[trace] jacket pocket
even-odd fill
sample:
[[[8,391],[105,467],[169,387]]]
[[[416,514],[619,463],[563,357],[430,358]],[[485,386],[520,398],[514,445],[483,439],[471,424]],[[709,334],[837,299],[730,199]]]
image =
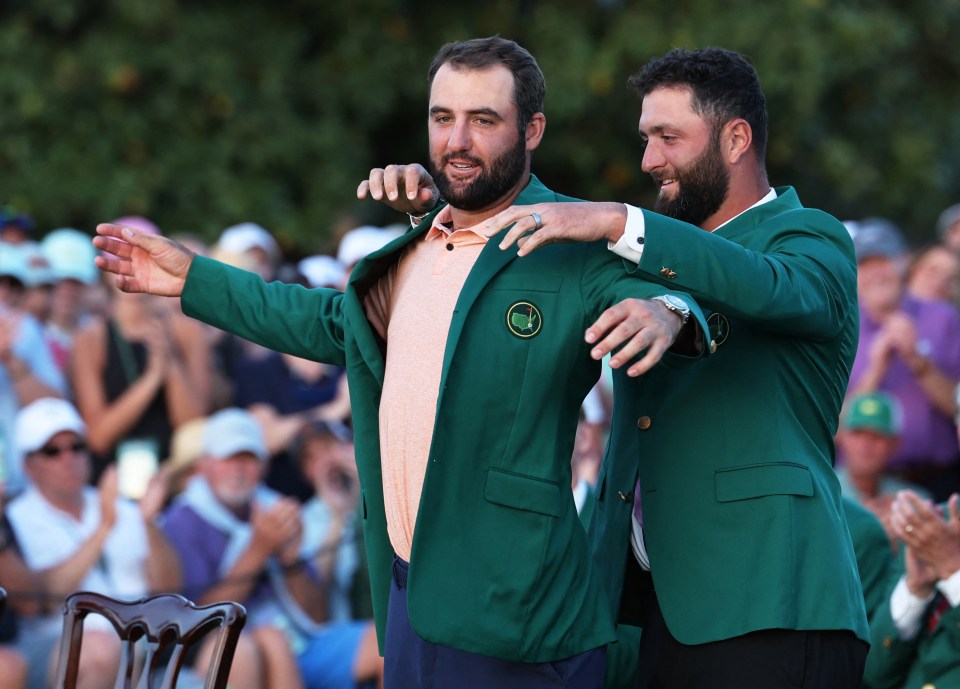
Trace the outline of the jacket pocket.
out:
[[[489,502],[513,508],[537,513],[558,518],[560,511],[560,494],[558,485],[546,480],[496,469],[489,469],[484,495]]]
[[[781,462],[735,467],[716,471],[716,497],[719,502],[730,502],[774,495],[786,495],[813,496],[813,479],[808,468],[797,463]]]
[[[511,273],[498,276],[490,285],[490,289],[499,290],[516,290],[522,292],[559,292],[563,281],[563,276],[558,274],[521,274]]]

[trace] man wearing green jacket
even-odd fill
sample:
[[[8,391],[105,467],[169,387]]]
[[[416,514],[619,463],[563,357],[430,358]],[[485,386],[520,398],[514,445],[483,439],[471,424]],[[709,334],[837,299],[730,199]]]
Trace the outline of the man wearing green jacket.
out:
[[[616,203],[552,205],[506,210],[479,228],[488,235],[516,222],[501,243],[503,249],[520,239],[520,254],[531,258],[553,241],[608,241],[636,276],[686,291],[710,310],[712,356],[694,368],[666,373],[660,368],[633,382],[617,378],[615,415],[639,418],[636,433],[613,436],[600,474],[592,532],[613,608],[630,601],[644,602],[640,665],[647,687],[682,688],[858,687],[869,638],[860,583],[835,475],[833,438],[859,335],[853,245],[842,224],[824,212],[804,208],[792,187],[771,188],[765,169],[767,112],[757,73],[744,57],[729,50],[675,50],[647,64],[630,82],[643,99],[639,129],[646,146],[642,165],[660,189],[654,213]],[[604,315],[591,333],[600,355],[631,336],[629,308]]]
[[[613,639],[614,622],[571,495],[570,459],[581,402],[601,372],[582,331],[606,309],[625,298],[639,298],[641,334],[647,353],[636,367],[649,369],[674,342],[685,321],[708,327],[696,304],[667,288],[631,276],[603,242],[555,247],[523,262],[467,228],[512,205],[564,201],[530,174],[530,159],[544,132],[543,77],[529,52],[497,36],[444,46],[432,64],[428,121],[431,161],[449,205],[441,204],[411,231],[356,265],[344,293],[261,282],[257,277],[193,255],[173,242],[111,225],[98,226],[97,246],[114,256],[97,260],[100,267],[115,273],[120,289],[181,296],[184,312],[276,350],[346,366],[352,402],[364,530],[375,613],[389,687],[601,687],[605,645]],[[672,352],[664,357],[672,370],[682,369],[688,358]]]

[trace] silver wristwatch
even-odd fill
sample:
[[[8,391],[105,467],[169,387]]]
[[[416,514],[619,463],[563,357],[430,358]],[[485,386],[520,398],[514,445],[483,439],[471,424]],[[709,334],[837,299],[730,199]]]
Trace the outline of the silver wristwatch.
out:
[[[662,295],[651,298],[651,301],[661,302],[666,308],[680,316],[682,324],[686,324],[690,316],[690,309],[686,303],[681,299],[673,295]]]

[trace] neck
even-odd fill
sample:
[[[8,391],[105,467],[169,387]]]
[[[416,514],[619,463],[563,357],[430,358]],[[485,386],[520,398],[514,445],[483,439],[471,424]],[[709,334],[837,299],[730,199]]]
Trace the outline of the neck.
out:
[[[755,175],[746,176],[733,169],[730,176],[730,189],[724,201],[716,212],[700,225],[701,229],[711,232],[721,225],[748,209],[769,193],[771,189],[766,173],[762,171]]]
[[[59,510],[68,514],[78,521],[82,518],[84,503],[82,492],[78,494],[63,495],[59,495],[48,493],[41,491],[41,495],[53,506]]]
[[[517,183],[494,203],[482,209],[468,211],[451,206],[451,216],[454,230],[472,227],[483,222],[511,206],[530,181],[531,176],[529,166]]]
[[[876,497],[879,486],[879,477],[869,474],[857,475],[850,474],[851,481],[861,495],[866,498]]]

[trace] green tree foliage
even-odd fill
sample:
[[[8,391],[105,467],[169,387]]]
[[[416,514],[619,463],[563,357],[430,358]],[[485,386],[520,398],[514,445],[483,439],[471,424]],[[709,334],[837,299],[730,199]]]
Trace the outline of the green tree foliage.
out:
[[[548,134],[534,161],[537,173],[556,189],[587,198],[652,203],[653,188],[640,169],[642,153],[636,131],[640,103],[624,86],[627,77],[650,58],[677,46],[722,45],[748,54],[761,72],[771,114],[769,169],[773,184],[795,184],[804,200],[846,219],[880,214],[898,221],[918,240],[932,237],[932,223],[942,207],[960,201],[960,0],[916,0],[912,3],[814,0],[642,3],[613,0],[495,0],[480,6],[412,0],[73,0],[8,0],[0,6],[0,52],[5,68],[0,84],[0,199],[35,215],[42,232],[62,225],[91,229],[96,222],[131,213],[148,215],[169,232],[193,232],[212,240],[228,224],[253,219],[274,231],[288,250],[303,253],[331,248],[339,231],[359,222],[389,222],[397,219],[371,202],[357,203],[354,190],[369,168],[391,162],[425,161],[426,67],[441,42],[497,33],[520,41],[536,55],[548,79]]]

